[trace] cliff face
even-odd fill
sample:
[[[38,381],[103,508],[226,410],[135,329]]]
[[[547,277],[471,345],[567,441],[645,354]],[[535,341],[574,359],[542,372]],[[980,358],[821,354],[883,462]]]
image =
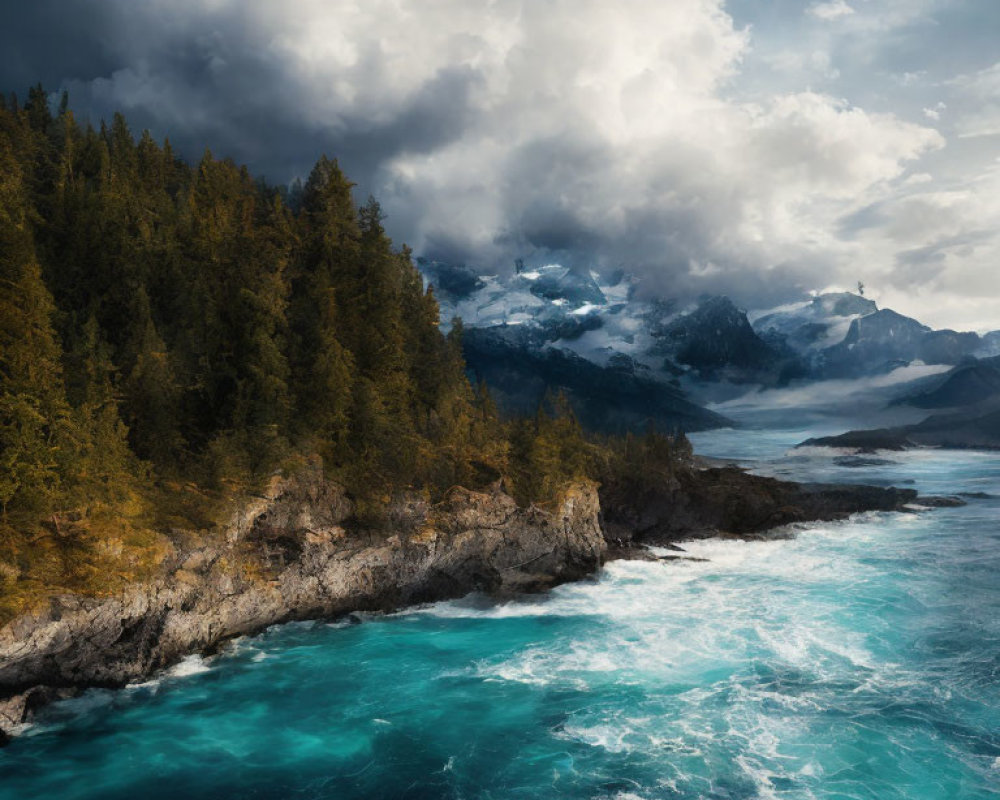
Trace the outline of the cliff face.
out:
[[[919,498],[915,490],[858,485],[802,484],[751,474],[735,467],[680,471],[671,482],[651,487],[610,483],[601,487],[600,496],[608,538],[617,544],[628,546],[633,541],[645,544],[667,544],[684,539],[723,535],[748,536],[795,522],[842,519],[853,513],[865,511],[898,511]]]
[[[413,603],[456,597],[478,589],[496,594],[535,590],[591,574],[600,564],[606,549],[600,526],[596,486],[583,484],[570,489],[554,512],[520,508],[503,492],[478,493],[456,488],[435,507],[415,495],[393,505],[383,530],[345,531],[353,507],[337,486],[324,481],[317,469],[290,479],[275,479],[266,494],[238,511],[215,544],[178,549],[158,579],[111,598],[55,597],[45,609],[19,618],[0,630],[0,735],[30,717],[33,707],[57,697],[90,686],[116,687],[136,681],[192,652],[208,651],[227,639],[289,620],[336,616],[355,610],[387,610]]]
[[[178,544],[157,579],[110,598],[54,597],[44,609],[18,618],[0,630],[0,742],[42,704],[91,686],[116,687],[141,679],[191,653],[210,651],[231,637],[255,633],[272,624],[299,619],[333,617],[360,610],[388,610],[415,603],[451,598],[479,590],[499,595],[539,590],[593,573],[607,557],[632,557],[643,552],[630,544],[665,544],[685,538],[732,534],[743,536],[791,522],[840,518],[861,510],[898,510],[918,498],[913,490],[856,486],[798,484],[752,475],[737,469],[682,470],[669,480],[642,485],[608,483],[598,492],[595,484],[581,483],[567,491],[555,511],[521,508],[499,489],[483,494],[455,487],[441,503],[433,506],[416,494],[397,499],[379,529],[345,529],[352,524],[353,507],[340,488],[324,480],[317,465],[291,479],[275,479],[266,493],[241,507],[217,538],[188,547]]]

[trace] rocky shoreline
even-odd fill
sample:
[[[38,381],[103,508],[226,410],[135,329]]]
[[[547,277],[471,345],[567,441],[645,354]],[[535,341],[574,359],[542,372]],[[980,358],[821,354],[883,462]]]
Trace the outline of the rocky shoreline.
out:
[[[396,500],[381,530],[350,530],[354,508],[339,486],[325,481],[318,466],[290,478],[275,478],[265,494],[241,507],[214,543],[176,548],[156,579],[109,598],[54,596],[46,606],[0,627],[0,741],[16,733],[42,705],[92,687],[114,688],[139,681],[193,653],[211,652],[233,637],[256,633],[273,624],[312,618],[332,618],[363,610],[390,610],[418,603],[455,598],[477,590],[504,597],[543,589],[591,575],[609,558],[635,557],[645,546],[714,535],[749,536],[786,523],[843,518],[856,511],[899,511],[918,499],[915,490],[861,486],[803,485],[752,475],[735,468],[685,470],[655,491],[632,496],[624,486],[573,485],[553,509],[521,508],[498,485],[484,493],[455,488],[436,506],[415,494]]]
[[[873,453],[879,450],[898,451],[920,447],[931,447],[949,449],[1000,450],[1000,407],[994,402],[989,408],[973,407],[935,414],[916,424],[889,428],[853,430],[838,435],[807,439],[797,447],[825,447],[850,449],[860,453]]]

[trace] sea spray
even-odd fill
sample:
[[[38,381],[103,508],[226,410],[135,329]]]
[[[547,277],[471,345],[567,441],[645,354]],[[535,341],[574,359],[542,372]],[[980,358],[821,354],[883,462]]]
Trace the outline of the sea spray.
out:
[[[38,732],[0,752],[0,798],[59,796],[73,798],[177,797],[420,797],[863,798],[867,800],[986,799],[1000,790],[1000,501],[985,496],[964,507],[911,514],[864,514],[836,523],[798,526],[795,537],[763,541],[702,540],[681,545],[700,561],[622,561],[609,564],[596,579],[561,586],[549,593],[501,603],[475,596],[368,619],[361,624],[294,624],[241,640],[208,664],[197,662],[162,678],[157,691],[95,693],[92,703],[58,704],[43,716]],[[912,480],[921,491],[1000,494],[1000,459],[982,453],[901,453],[896,464],[865,468],[864,480]],[[796,432],[738,433],[761,469],[785,469],[792,459],[805,478],[856,480],[855,471],[836,467],[829,458],[790,450]],[[714,434],[699,446],[721,456],[726,435]]]

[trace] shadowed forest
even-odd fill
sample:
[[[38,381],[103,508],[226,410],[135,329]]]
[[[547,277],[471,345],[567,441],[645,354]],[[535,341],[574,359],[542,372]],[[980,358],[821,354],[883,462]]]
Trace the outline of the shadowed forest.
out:
[[[0,97],[0,498],[0,613],[9,614],[56,588],[101,593],[149,572],[156,564],[164,532],[212,529],[233,499],[256,491],[270,475],[291,470],[319,454],[327,476],[348,488],[362,519],[374,523],[394,491],[423,491],[433,500],[454,484],[477,488],[500,482],[522,503],[551,500],[568,481],[672,458],[673,440],[650,433],[645,440],[587,441],[566,400],[554,393],[530,419],[500,420],[485,386],[470,382],[463,362],[460,320],[443,336],[432,286],[426,288],[406,246],[396,248],[386,235],[376,199],[356,206],[351,183],[332,159],[321,157],[304,185],[272,187],[233,162],[206,154],[192,167],[145,131],[137,139],[120,113],[99,128],[77,122],[64,94],[56,109],[40,85],[20,104],[15,96]]]

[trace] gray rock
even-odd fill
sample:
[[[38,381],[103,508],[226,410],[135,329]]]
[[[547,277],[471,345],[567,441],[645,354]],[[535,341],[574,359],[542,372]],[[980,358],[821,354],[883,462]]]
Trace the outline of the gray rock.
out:
[[[607,550],[600,526],[597,487],[585,483],[571,489],[555,511],[519,507],[498,488],[486,494],[456,488],[436,507],[410,494],[392,505],[389,528],[373,531],[345,531],[352,509],[343,491],[313,467],[290,479],[275,478],[264,496],[251,499],[235,511],[220,537],[173,557],[154,581],[133,585],[116,597],[97,599],[66,595],[52,598],[46,607],[15,619],[0,630],[0,730],[13,733],[38,704],[63,693],[91,687],[118,687],[144,678],[192,653],[210,651],[232,637],[255,633],[272,624],[310,618],[331,618],[362,610],[389,610],[409,604],[458,597],[477,590],[502,595],[541,589],[589,574],[601,565]]]

